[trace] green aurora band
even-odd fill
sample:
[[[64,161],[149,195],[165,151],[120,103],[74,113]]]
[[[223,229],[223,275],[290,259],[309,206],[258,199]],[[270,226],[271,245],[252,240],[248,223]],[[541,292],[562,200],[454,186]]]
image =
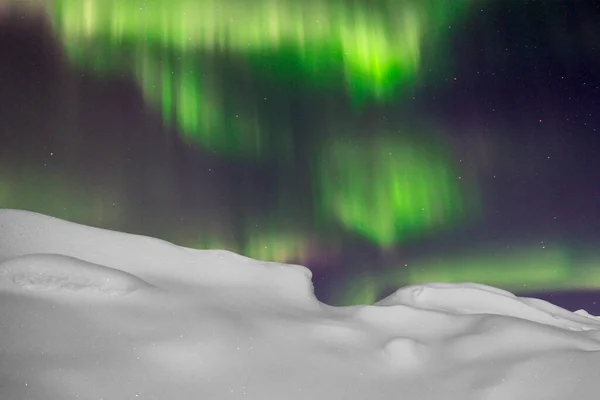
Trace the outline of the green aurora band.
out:
[[[494,286],[514,293],[579,290],[596,290],[600,285],[600,258],[596,246],[592,246],[587,250],[573,249],[566,245],[543,249],[537,244],[528,246],[524,245],[509,251],[497,248],[481,248],[469,249],[468,253],[446,254],[416,259],[404,265],[377,272],[370,271],[351,278],[335,292],[333,302],[342,305],[372,304],[386,295],[386,291],[408,285],[430,282],[474,282]]]
[[[264,128],[270,118],[260,118],[255,101],[248,100],[247,90],[234,97],[227,85],[218,57],[240,57],[233,60],[250,60],[250,65],[279,70],[270,80],[300,71],[317,82],[341,76],[352,96],[386,99],[400,86],[415,81],[425,40],[431,41],[435,31],[466,10],[467,1],[407,0],[380,0],[375,2],[341,1],[281,1],[148,0],[144,1],[84,0],[56,0],[54,10],[56,29],[64,43],[71,61],[105,76],[131,74],[139,85],[147,102],[161,109],[166,123],[176,122],[186,143],[195,143],[220,154],[262,156],[270,151],[281,156],[288,154],[292,146],[290,133],[283,129]],[[425,232],[458,218],[463,206],[455,174],[437,150],[416,148],[417,141],[378,139],[372,144],[362,143],[360,149],[342,145],[325,148],[323,160],[333,160],[335,169],[342,172],[341,176],[332,176],[324,165],[319,172],[318,204],[346,228],[370,239],[381,247],[388,247],[417,232]],[[363,150],[368,153],[369,165],[363,168]],[[250,69],[240,68],[250,76],[255,76]]]
[[[207,66],[215,55],[238,58],[246,63],[253,72],[267,71],[269,79],[295,79],[299,73],[318,87],[330,86],[342,81],[355,102],[391,99],[400,87],[414,84],[421,63],[424,42],[432,43],[444,36],[441,31],[448,23],[465,13],[469,1],[405,0],[343,1],[304,0],[228,0],[55,0],[53,12],[56,30],[65,45],[68,57],[77,65],[90,67],[97,73],[121,73],[128,70],[135,78],[149,103],[161,108],[164,120],[168,123],[175,119],[186,140],[223,152],[262,155],[264,143],[273,138],[264,138],[263,122],[246,102],[223,101],[223,87],[212,85],[219,68]],[[283,145],[289,146],[289,139],[282,138]]]
[[[407,136],[390,135],[386,136],[371,136],[364,138],[334,138],[325,146],[320,158],[318,174],[320,186],[317,190],[321,207],[321,218],[335,217],[347,230],[357,233],[383,248],[387,248],[418,234],[424,233],[451,223],[462,216],[464,209],[458,173],[452,168],[449,155],[444,153],[441,146],[419,143],[434,142],[430,136],[422,135],[412,140]]]

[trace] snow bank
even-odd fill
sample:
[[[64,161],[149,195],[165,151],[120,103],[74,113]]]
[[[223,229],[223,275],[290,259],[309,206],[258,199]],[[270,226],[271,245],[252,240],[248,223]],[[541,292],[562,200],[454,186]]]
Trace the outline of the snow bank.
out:
[[[13,210],[0,210],[0,399],[18,400],[123,399],[332,399],[475,400],[596,399],[600,394],[600,320],[582,310],[574,313],[537,299],[519,298],[506,291],[483,285],[434,283],[405,287],[372,306],[332,307],[318,302],[313,293],[310,271],[304,267],[261,262],[223,251],[200,251],[178,247],[156,239],[91,228],[37,214]]]

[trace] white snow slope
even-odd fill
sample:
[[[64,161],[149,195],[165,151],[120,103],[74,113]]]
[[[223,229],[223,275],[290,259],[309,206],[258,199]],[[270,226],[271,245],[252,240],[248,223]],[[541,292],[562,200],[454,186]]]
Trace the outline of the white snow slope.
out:
[[[304,267],[256,261],[226,251],[200,251],[180,247],[155,239],[88,227],[29,212],[2,209],[0,213],[0,400],[116,400],[129,399],[184,400],[192,399],[319,400],[391,399],[414,400],[529,400],[600,399],[600,320],[582,311],[573,313],[540,300],[517,297],[508,292],[484,285],[435,283],[405,287],[373,306],[333,307],[320,303],[313,295],[310,271]]]

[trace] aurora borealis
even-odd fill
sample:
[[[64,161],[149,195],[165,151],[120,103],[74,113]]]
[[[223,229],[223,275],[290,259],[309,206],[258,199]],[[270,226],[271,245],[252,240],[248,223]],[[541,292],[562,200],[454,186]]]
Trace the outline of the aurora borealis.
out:
[[[493,1],[484,6],[473,1],[402,0],[353,1],[229,0],[53,0],[23,9],[8,1],[0,29],[8,33],[2,41],[0,116],[0,207],[28,209],[87,224],[159,237],[188,247],[229,249],[254,258],[305,264],[314,271],[317,293],[328,301],[346,304],[373,301],[392,288],[422,281],[473,280],[514,291],[597,288],[596,254],[585,246],[584,255],[574,256],[584,244],[595,243],[594,177],[596,161],[591,143],[598,118],[593,112],[590,38],[597,34],[586,7],[558,3],[550,6]],[[550,16],[566,30],[564,36],[554,31],[540,15]],[[564,52],[565,46],[580,49],[580,59]]]
[[[452,2],[406,0],[402,1],[380,0],[371,3],[359,2],[310,0],[302,3],[286,0],[262,0],[251,2],[236,0],[227,1],[205,0],[201,1],[185,0],[170,1],[160,0],[135,1],[57,0],[54,4],[58,28],[72,57],[85,64],[87,56],[85,46],[97,40],[112,50],[129,43],[135,51],[144,48],[168,48],[183,54],[194,52],[237,54],[259,59],[254,63],[262,64],[260,57],[276,52],[293,58],[296,62],[284,62],[279,55],[275,61],[276,65],[283,65],[291,71],[299,68],[316,79],[340,75],[344,77],[349,91],[354,95],[366,95],[380,98],[391,94],[395,87],[414,78],[420,64],[423,40],[464,11],[469,2],[463,0]],[[99,64],[111,64],[111,58],[104,58]]]
[[[307,82],[320,86],[329,86],[337,81],[343,84],[356,104],[363,104],[369,97],[379,102],[388,99],[403,86],[415,84],[425,35],[435,36],[435,31],[464,11],[468,2],[402,1],[380,0],[375,12],[371,3],[335,1],[309,1],[305,2],[264,0],[251,2],[244,1],[190,0],[167,1],[163,0],[138,1],[56,0],[51,11],[56,18],[55,27],[64,44],[68,57],[76,64],[89,67],[97,74],[121,73],[134,78],[142,89],[146,100],[162,110],[163,119],[167,122],[176,120],[185,140],[225,152],[263,155],[267,143],[281,152],[281,145],[273,145],[277,140],[289,144],[281,131],[274,138],[262,129],[266,121],[260,119],[257,107],[234,101],[226,94],[237,89],[225,86],[219,73],[218,59],[228,57],[240,66],[237,74],[266,73],[279,79],[297,80],[306,77]]]
[[[338,139],[324,146],[319,174],[322,194],[320,202],[324,208],[324,213],[338,220],[345,228],[368,238],[378,245],[385,247],[401,242],[412,233],[437,227],[455,219],[463,210],[461,191],[456,172],[447,156],[433,145],[420,146],[419,142],[425,138],[435,144],[435,138],[425,134],[410,141],[407,137],[399,138],[388,135],[354,141],[347,138]]]

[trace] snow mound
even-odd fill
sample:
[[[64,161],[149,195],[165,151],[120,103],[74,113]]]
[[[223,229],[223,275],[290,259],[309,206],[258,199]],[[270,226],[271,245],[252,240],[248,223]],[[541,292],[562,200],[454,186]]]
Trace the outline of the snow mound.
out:
[[[575,331],[591,330],[600,328],[600,320],[582,313],[576,314],[547,302],[537,299],[520,298],[507,291],[482,284],[466,283],[429,283],[421,285],[413,285],[402,288],[386,298],[375,304],[379,306],[404,305],[425,310],[432,310],[458,314],[492,314],[518,318]]]
[[[76,258],[57,254],[31,254],[10,259],[0,264],[0,291],[19,292],[54,295],[87,295],[109,297],[128,295],[140,289],[149,289],[153,287],[141,279],[125,272],[84,261]]]
[[[130,274],[162,290],[173,292],[197,291],[195,284],[212,288],[225,286],[229,289],[247,293],[255,292],[260,297],[270,297],[275,301],[287,301],[303,303],[305,307],[318,308],[318,302],[314,294],[311,271],[304,266],[254,260],[228,251],[218,250],[198,250],[181,247],[159,239],[85,226],[36,213],[20,210],[0,209],[0,262],[30,254],[56,254],[71,257],[89,263]]]

